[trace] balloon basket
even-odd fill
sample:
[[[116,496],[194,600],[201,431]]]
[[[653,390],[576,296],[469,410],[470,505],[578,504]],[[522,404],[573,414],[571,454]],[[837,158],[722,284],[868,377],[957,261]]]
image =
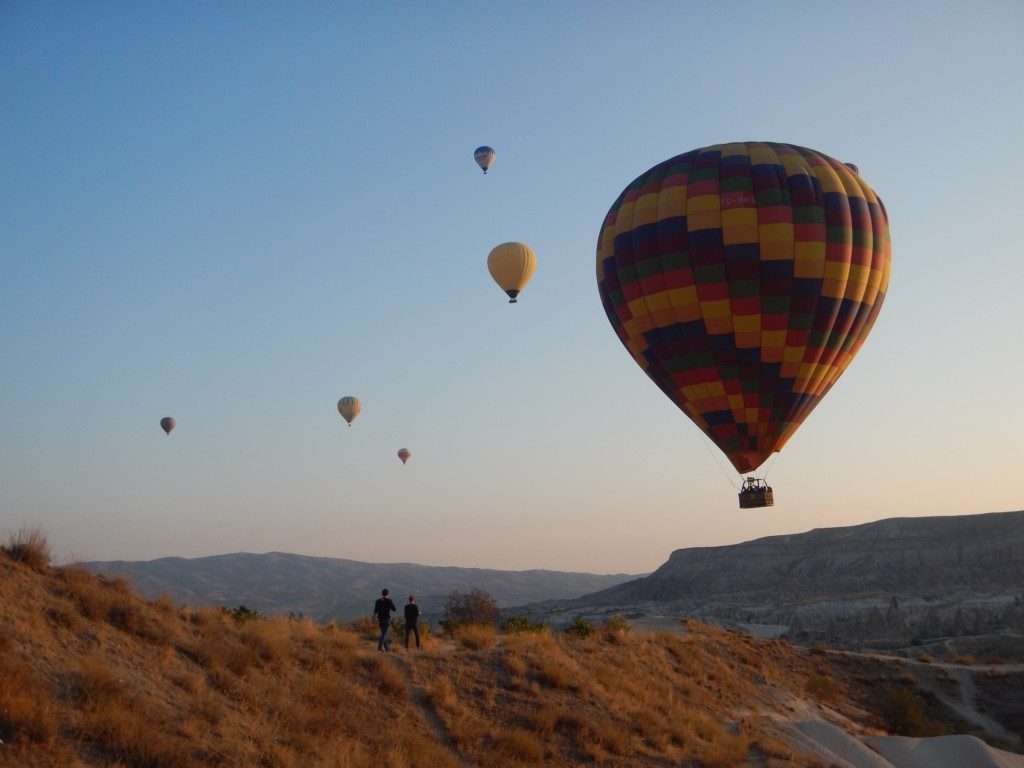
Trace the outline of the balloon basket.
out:
[[[762,480],[750,477],[748,477],[744,482],[742,487],[738,495],[739,505],[740,509],[760,508],[774,505],[773,489]]]

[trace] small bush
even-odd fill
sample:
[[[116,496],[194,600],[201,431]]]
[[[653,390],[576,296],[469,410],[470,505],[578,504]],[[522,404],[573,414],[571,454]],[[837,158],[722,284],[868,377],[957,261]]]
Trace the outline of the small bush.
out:
[[[919,661],[926,664],[930,664],[934,661],[934,657],[927,653],[922,653],[918,658]]]
[[[487,592],[479,588],[474,588],[469,593],[463,594],[456,590],[447,597],[444,608],[444,623],[445,628],[471,624],[488,624],[493,625],[498,621],[500,614],[500,609],[496,600]]]
[[[941,726],[931,721],[926,717],[921,700],[909,690],[901,688],[887,690],[879,696],[876,702],[876,708],[885,721],[887,729],[893,734],[914,737],[939,735],[944,732]]]
[[[582,616],[578,616],[565,628],[565,633],[574,637],[587,637],[593,633],[594,629],[593,625]]]
[[[502,621],[500,626],[501,632],[509,634],[516,634],[528,632],[542,632],[548,630],[548,625],[543,622],[536,622],[524,616],[512,616]]]
[[[0,548],[1,552],[10,559],[19,562],[40,573],[44,572],[49,568],[51,560],[51,551],[46,537],[41,528],[37,526],[24,526],[17,531],[8,533],[4,543]]]
[[[265,616],[257,611],[250,609],[243,605],[234,608],[222,607],[221,610],[232,618],[238,626],[256,620],[265,618]]]
[[[604,621],[602,625],[602,629],[608,632],[623,633],[630,630],[630,624],[628,620],[625,616],[620,614],[612,617]]]

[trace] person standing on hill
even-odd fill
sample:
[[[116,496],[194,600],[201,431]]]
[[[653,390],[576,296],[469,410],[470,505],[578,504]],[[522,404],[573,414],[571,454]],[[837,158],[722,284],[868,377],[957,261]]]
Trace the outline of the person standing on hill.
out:
[[[388,650],[388,634],[390,627],[390,619],[391,613],[396,612],[397,608],[389,597],[389,589],[382,589],[382,597],[377,599],[374,608],[373,615],[377,617],[379,626],[381,633],[378,643],[378,652],[384,652]]]
[[[409,650],[409,642],[410,632],[415,633],[416,647],[420,649],[420,635],[418,629],[418,619],[420,612],[418,605],[416,605],[414,595],[409,595],[408,602],[404,607],[405,629],[405,648]]]

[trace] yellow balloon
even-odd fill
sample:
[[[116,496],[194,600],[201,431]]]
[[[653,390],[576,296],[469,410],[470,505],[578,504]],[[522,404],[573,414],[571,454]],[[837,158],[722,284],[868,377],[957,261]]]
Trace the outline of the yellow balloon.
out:
[[[338,410],[340,414],[350,426],[353,420],[358,416],[361,411],[361,404],[357,397],[351,396],[347,396],[340,399],[338,403]]]
[[[514,242],[507,242],[497,246],[491,250],[487,262],[488,269],[493,279],[510,297],[510,303],[516,303],[518,295],[530,280],[536,268],[536,257],[534,251],[528,246],[522,243]]]

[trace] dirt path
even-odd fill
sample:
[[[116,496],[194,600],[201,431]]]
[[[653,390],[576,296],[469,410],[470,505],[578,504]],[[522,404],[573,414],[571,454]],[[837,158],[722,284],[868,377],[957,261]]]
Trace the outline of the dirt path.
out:
[[[978,665],[968,665],[938,662],[923,662],[917,659],[877,653],[866,653],[844,650],[829,650],[830,653],[898,663],[915,672],[920,684],[953,712],[985,733],[1002,738],[1018,746],[1022,743],[1020,736],[1007,730],[1001,723],[979,710],[975,699],[977,690],[973,674],[981,672],[997,672],[1010,673],[1024,671],[1024,664]],[[940,670],[956,683],[959,696],[953,697],[943,687],[938,674]]]
[[[398,666],[402,668],[403,676],[406,682],[411,702],[419,708],[427,725],[437,740],[449,753],[455,763],[462,768],[475,768],[474,764],[468,761],[461,753],[448,732],[442,720],[422,687],[414,682],[411,672],[411,666],[415,662],[403,654],[389,655],[389,659]]]

